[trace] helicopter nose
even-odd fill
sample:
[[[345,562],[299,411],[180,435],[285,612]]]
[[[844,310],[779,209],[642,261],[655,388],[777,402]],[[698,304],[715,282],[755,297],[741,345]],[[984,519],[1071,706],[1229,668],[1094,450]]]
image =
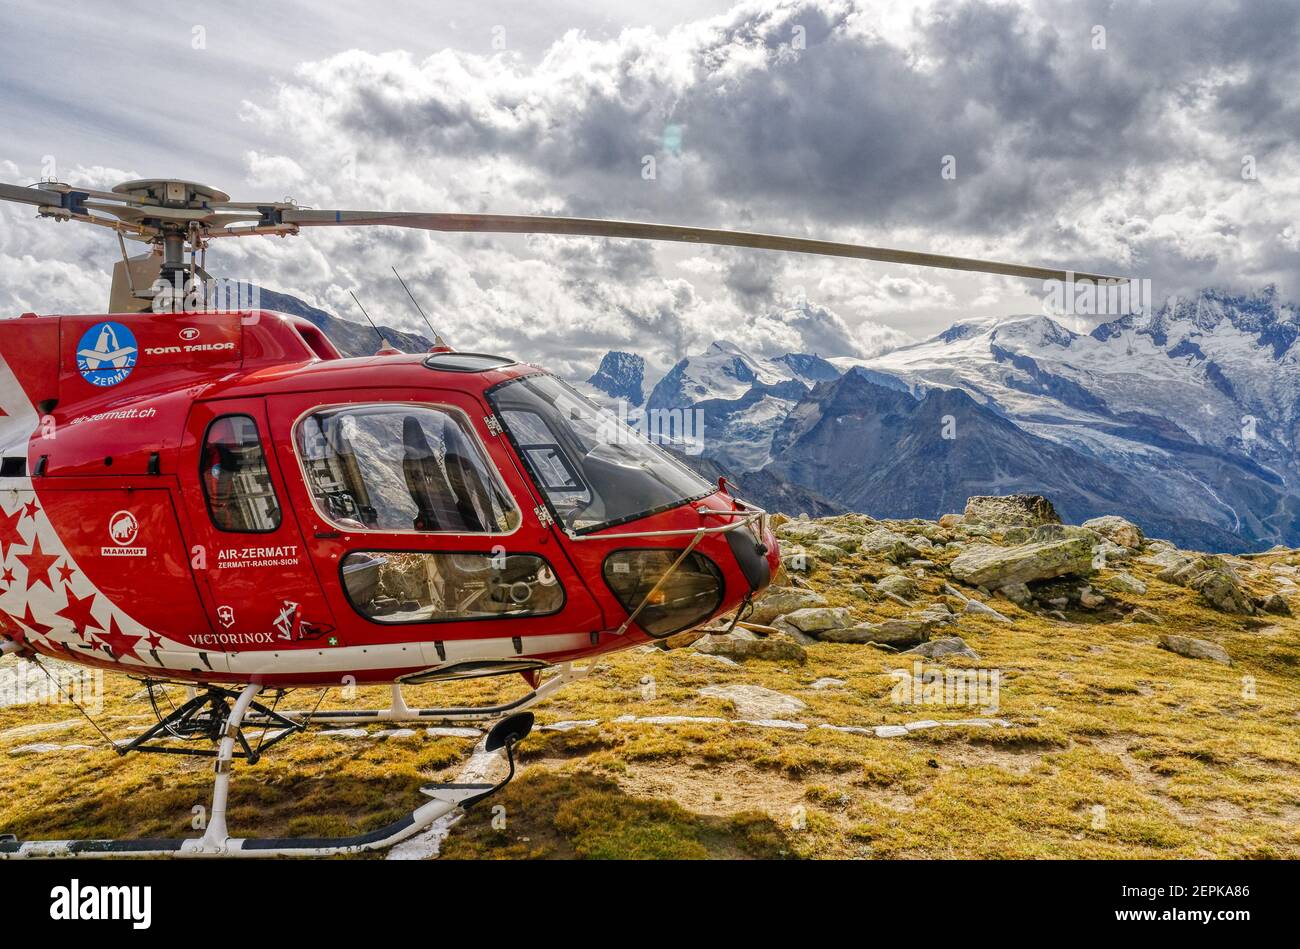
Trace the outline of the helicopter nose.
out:
[[[770,585],[773,576],[780,563],[779,545],[764,516],[754,529],[741,529],[728,532],[724,535],[740,570],[750,588],[751,595],[756,594]]]

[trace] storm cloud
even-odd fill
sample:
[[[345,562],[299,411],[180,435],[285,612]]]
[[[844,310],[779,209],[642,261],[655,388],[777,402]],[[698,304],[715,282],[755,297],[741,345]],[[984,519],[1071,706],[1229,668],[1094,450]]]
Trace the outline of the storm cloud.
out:
[[[896,3],[804,0],[741,3],[722,15],[663,29],[632,27],[607,35],[564,31],[536,58],[509,50],[441,48],[430,54],[358,48],[299,65],[288,78],[248,96],[239,108],[249,186],[285,190],[315,206],[513,211],[631,218],[770,231],[1134,274],[1154,278],[1158,296],[1212,286],[1245,290],[1272,283],[1293,300],[1300,292],[1300,156],[1300,6],[1282,2],[1027,2]],[[906,329],[918,336],[969,315],[1022,311],[1037,288],[1015,281],[772,254],[551,238],[436,236],[387,230],[312,235],[270,250],[251,240],[221,247],[227,269],[342,309],[348,287],[362,288],[394,322],[416,328],[387,271],[396,262],[459,346],[508,348],[570,370],[593,365],[605,348],[637,348],[664,365],[718,336],[770,353],[797,347],[830,355],[863,354]],[[0,238],[6,302],[33,298],[12,242]]]

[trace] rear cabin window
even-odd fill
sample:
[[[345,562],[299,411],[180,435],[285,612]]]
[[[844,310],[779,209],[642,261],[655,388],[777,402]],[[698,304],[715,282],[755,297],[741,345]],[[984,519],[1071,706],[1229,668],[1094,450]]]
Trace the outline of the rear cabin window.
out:
[[[509,533],[519,525],[521,516],[461,412],[428,406],[386,404],[322,410],[304,419],[296,429],[299,454],[315,504],[329,521],[347,530],[442,533]]]
[[[217,419],[207,428],[202,455],[201,480],[211,519],[220,530],[231,532],[264,533],[276,531],[281,524],[281,511],[269,473],[256,422],[247,415],[227,415]]]

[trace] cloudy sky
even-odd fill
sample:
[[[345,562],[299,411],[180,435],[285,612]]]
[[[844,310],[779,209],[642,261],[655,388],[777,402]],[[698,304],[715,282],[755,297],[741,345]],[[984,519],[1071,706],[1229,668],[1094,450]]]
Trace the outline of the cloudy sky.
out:
[[[390,3],[116,3],[94,13],[70,4],[5,0],[0,48],[0,180],[27,185],[47,175],[98,188],[140,176],[200,179],[242,200],[290,198],[309,207],[554,213],[732,227],[1129,274],[1152,279],[1157,299],[1211,285],[1248,291],[1274,282],[1288,299],[1300,299],[1300,4],[1263,0],[1042,0],[908,3],[901,0],[685,0]],[[420,329],[389,268],[396,264],[455,346],[508,352],[571,373],[590,368],[608,348],[639,350],[661,366],[722,337],[770,354],[799,350],[831,355],[867,354],[906,335],[923,338],[962,318],[1039,311],[1043,287],[1030,281],[796,256],[550,237],[438,235],[389,229],[319,230],[293,239],[251,238],[225,242],[209,256],[209,269],[290,292],[355,320],[349,289],[388,323]],[[102,311],[117,243],[98,229],[33,220],[29,209],[0,208],[0,313]]]

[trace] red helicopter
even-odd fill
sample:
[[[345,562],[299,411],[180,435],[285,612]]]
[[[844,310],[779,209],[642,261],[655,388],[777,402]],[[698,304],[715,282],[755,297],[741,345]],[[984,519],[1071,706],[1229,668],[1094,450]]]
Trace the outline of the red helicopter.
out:
[[[145,179],[100,192],[48,181],[32,188],[0,184],[0,199],[34,205],[40,217],[95,224],[116,231],[121,249],[108,314],[36,316],[0,320],[0,654],[52,657],[160,683],[185,683],[192,697],[119,750],[200,753],[217,759],[213,806],[202,838],[166,840],[0,841],[0,856],[260,856],[332,854],[391,847],[453,809],[482,799],[507,783],[427,785],[430,801],[399,822],[369,834],[330,840],[233,838],[224,817],[231,765],[310,725],[382,721],[495,720],[483,749],[508,761],[533,722],[526,709],[584,673],[575,660],[662,639],[741,612],[777,571],[781,556],[765,512],[695,473],[553,375],[507,356],[454,351],[439,338],[430,352],[346,358],[314,323],[268,310],[205,306],[205,249],[213,238],[294,234],[308,226],[397,226],[431,230],[576,235],[714,244],[895,262],[1052,280],[1111,281],[1116,278],[964,258],[733,231],[548,216],[306,210],[287,202],[234,202],[215,189],[185,181]],[[402,683],[521,673],[531,689],[518,700],[487,708],[414,709],[402,702]],[[392,686],[390,709],[285,712],[258,701],[259,693],[348,683]],[[243,734],[249,724],[280,731],[254,749]],[[217,748],[176,748],[167,738],[209,738]],[[149,254],[128,258],[124,237],[152,245]]]

